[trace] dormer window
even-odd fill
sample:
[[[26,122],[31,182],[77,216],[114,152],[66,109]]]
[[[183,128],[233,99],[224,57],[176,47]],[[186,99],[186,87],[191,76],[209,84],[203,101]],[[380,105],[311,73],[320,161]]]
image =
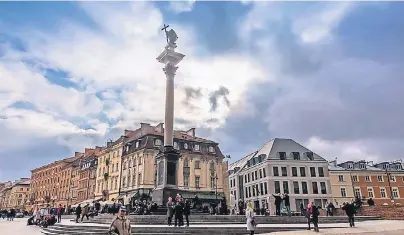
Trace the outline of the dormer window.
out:
[[[401,170],[402,169],[402,165],[401,164],[397,164],[396,167],[397,170]]]
[[[135,148],[138,148],[140,143],[140,141],[136,141]]]
[[[178,150],[179,150],[179,146],[177,142],[174,142],[174,148]]]
[[[383,165],[383,169],[388,169],[389,168],[389,164],[387,163]]]
[[[366,164],[364,163],[360,163],[359,166],[360,169],[366,169]]]
[[[348,164],[348,169],[353,169],[353,164],[351,163]]]
[[[286,152],[278,152],[280,159],[281,160],[286,160]]]
[[[188,144],[186,143],[184,143],[184,149],[188,149]]]
[[[196,151],[200,151],[200,146],[197,144],[194,145],[194,150]]]
[[[126,145],[126,152],[129,152],[130,146],[131,145]]]
[[[300,153],[298,152],[293,152],[292,155],[293,155],[293,159],[296,160],[300,160]]]
[[[314,160],[314,157],[312,152],[306,152],[306,155],[309,160]]]
[[[214,152],[214,148],[211,146],[209,146],[208,150],[211,154],[212,153]]]
[[[155,146],[161,146],[162,145],[162,141],[160,139],[156,139],[155,142]]]

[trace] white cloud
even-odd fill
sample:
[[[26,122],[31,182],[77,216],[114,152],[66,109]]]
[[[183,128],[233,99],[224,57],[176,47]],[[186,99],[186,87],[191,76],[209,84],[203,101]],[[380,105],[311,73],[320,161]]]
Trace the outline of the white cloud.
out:
[[[307,142],[305,146],[311,150],[330,161],[337,158],[339,163],[340,162],[351,160],[356,161],[362,160],[373,161],[381,160],[381,156],[376,155],[372,154],[370,150],[366,147],[367,145],[359,141],[327,141],[317,137],[311,137]]]
[[[196,1],[194,0],[188,0],[184,1],[170,1],[169,4],[169,9],[177,13],[188,12],[192,11],[193,8]]]
[[[7,51],[6,60],[0,61],[0,80],[8,86],[3,88],[10,100],[0,102],[2,115],[16,117],[3,123],[14,132],[27,130],[27,135],[48,137],[69,134],[77,136],[95,135],[100,136],[112,128],[133,128],[145,120],[160,122],[164,120],[165,79],[161,64],[155,60],[164,47],[165,39],[160,29],[163,24],[162,13],[149,2],[137,2],[120,5],[105,3],[80,4],[97,27],[91,27],[70,21],[62,23],[56,32],[46,32],[39,29],[31,29],[18,32],[20,38],[26,45],[26,52]],[[214,128],[224,124],[231,110],[219,99],[219,107],[216,112],[210,112],[209,94],[223,86],[230,90],[229,99],[231,104],[240,104],[249,84],[267,80],[263,68],[254,59],[242,54],[230,54],[210,55],[200,58],[196,52],[204,49],[196,39],[192,28],[180,25],[175,22],[168,22],[179,34],[178,51],[186,55],[177,72],[176,82],[175,111],[176,118],[188,121],[194,126]],[[81,90],[59,86],[48,82],[40,68],[49,68],[66,72],[68,79]],[[188,101],[194,108],[184,105],[185,94],[184,87],[193,87],[201,90],[202,98]],[[20,100],[30,102],[35,106],[36,110],[24,111],[7,108],[12,102]],[[113,125],[94,121],[101,112]],[[73,147],[80,142],[70,139],[67,144],[63,138],[59,143]],[[27,66],[19,61],[29,59],[35,66]],[[208,121],[212,119],[217,119],[216,124]],[[178,128],[190,128],[179,124]],[[85,130],[89,126],[96,130]],[[17,125],[18,121],[24,124]]]
[[[354,3],[352,2],[341,2],[339,3],[333,3],[329,4],[324,8],[318,12],[309,11],[301,15],[295,19],[294,24],[294,30],[297,35],[299,35],[303,43],[315,43],[324,40],[333,38],[331,34],[333,29],[337,27],[339,23],[352,7]]]

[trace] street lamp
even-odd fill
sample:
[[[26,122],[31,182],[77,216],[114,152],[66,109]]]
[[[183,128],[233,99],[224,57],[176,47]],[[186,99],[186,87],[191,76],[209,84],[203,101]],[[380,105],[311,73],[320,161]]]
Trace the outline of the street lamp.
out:
[[[215,190],[216,202],[217,200],[217,183],[218,177],[216,172],[215,177]]]
[[[394,196],[392,190],[390,178],[391,177],[391,173],[387,171],[389,170],[386,168],[385,171],[386,175],[387,175],[389,187],[390,193],[390,197],[392,202],[394,203]]]

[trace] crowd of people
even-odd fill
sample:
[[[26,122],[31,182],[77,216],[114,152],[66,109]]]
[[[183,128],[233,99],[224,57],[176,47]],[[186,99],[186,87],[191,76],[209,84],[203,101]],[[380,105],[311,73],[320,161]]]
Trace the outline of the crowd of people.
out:
[[[0,210],[0,215],[2,218],[3,219],[7,218],[7,221],[13,221],[16,216],[16,212],[17,213],[15,209],[13,208],[12,208],[8,210],[5,209],[1,211]]]

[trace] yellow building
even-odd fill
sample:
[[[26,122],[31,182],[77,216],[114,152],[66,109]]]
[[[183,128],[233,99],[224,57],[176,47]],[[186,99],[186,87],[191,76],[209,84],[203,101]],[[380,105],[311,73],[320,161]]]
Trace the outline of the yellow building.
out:
[[[350,201],[355,198],[354,197],[353,182],[352,184],[351,172],[344,168],[338,166],[336,162],[337,161],[333,161],[329,163],[329,170],[331,189],[333,201],[334,205],[337,207],[341,206],[344,202]]]
[[[225,178],[227,174],[227,162],[224,162],[224,156],[220,150],[217,143],[203,138],[196,137],[194,128],[187,131],[174,131],[174,148],[180,152],[180,157],[177,166],[177,185],[184,198],[194,198],[196,194],[202,200],[209,200],[222,199],[224,195],[228,190],[228,180]],[[147,194],[151,193],[156,186],[156,177],[157,173],[156,160],[156,156],[163,145],[164,128],[162,122],[156,126],[145,123],[141,123],[141,127],[134,131],[125,131],[122,161],[122,175],[120,192],[121,197],[125,195],[131,196],[138,192]]]
[[[30,187],[30,179],[24,178],[23,178],[13,184],[10,191],[8,208],[11,208],[23,210],[26,209],[25,206],[28,199]]]
[[[115,200],[119,195],[119,188],[121,173],[121,164],[122,148],[125,136],[121,136],[118,140],[114,141],[109,141],[104,149],[97,155],[98,163],[97,171],[96,186],[95,199],[103,198],[106,200]]]

